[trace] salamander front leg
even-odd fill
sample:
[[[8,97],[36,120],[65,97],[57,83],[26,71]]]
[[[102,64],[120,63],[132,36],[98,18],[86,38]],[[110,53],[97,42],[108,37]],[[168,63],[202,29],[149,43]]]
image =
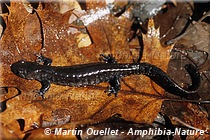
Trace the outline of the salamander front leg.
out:
[[[119,96],[118,95],[118,91],[119,91],[121,87],[120,82],[120,78],[116,76],[110,80],[109,83],[110,84],[109,89],[104,92],[109,92],[108,96],[112,96],[110,95],[115,94],[115,97]]]
[[[40,96],[42,96],[42,99],[45,99],[44,95],[48,90],[50,87],[50,82],[48,81],[42,81],[41,84],[42,86],[40,90],[37,90],[33,91],[39,93],[35,95],[35,97]]]
[[[37,63],[50,66],[52,62],[52,59],[45,57],[42,55],[36,55],[37,57],[36,63],[37,61]]]
[[[114,57],[110,54],[107,55],[109,56],[103,55],[105,54],[100,54],[100,58],[101,56],[100,60],[105,62],[106,63],[117,63],[117,62]]]

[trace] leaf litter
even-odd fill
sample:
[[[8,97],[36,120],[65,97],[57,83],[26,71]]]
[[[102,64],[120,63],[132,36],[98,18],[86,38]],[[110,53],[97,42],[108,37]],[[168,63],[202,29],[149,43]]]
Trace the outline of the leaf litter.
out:
[[[62,86],[52,84],[50,89],[46,94],[47,100],[42,100],[36,97],[33,90],[39,89],[41,85],[36,81],[27,81],[16,76],[10,71],[10,65],[15,62],[22,59],[29,61],[36,61],[36,54],[41,54],[52,59],[53,61],[52,65],[59,66],[68,66],[80,64],[99,62],[99,54],[112,54],[119,63],[132,63],[139,51],[138,49],[139,45],[137,38],[135,38],[129,43],[127,38],[132,22],[125,13],[122,16],[118,17],[105,13],[103,17],[95,18],[93,21],[86,24],[79,24],[85,21],[81,17],[88,17],[92,11],[93,14],[98,11],[106,9],[106,2],[87,2],[87,11],[80,10],[76,1],[73,7],[63,3],[38,3],[34,13],[31,11],[32,7],[22,3],[11,2],[8,7],[9,11],[6,24],[6,28],[2,36],[1,43],[1,79],[0,84],[2,88],[1,101],[6,107],[0,114],[3,131],[3,136],[7,136],[11,138],[23,138],[28,136],[32,139],[39,138],[50,138],[42,133],[45,126],[55,127],[58,125],[63,128],[74,128],[78,125],[99,122],[103,122],[115,114],[120,114],[122,119],[138,123],[144,123],[151,124],[156,118],[161,109],[165,94],[164,90],[154,83],[147,77],[140,75],[135,75],[123,78],[121,82],[121,90],[118,97],[108,96],[103,92],[107,89],[108,83],[103,83],[92,86],[78,88]],[[166,72],[171,55],[170,53],[174,45],[167,46],[163,46],[160,41],[160,35],[159,28],[155,28],[155,22],[150,19],[148,25],[147,34],[143,34],[144,50],[141,62],[147,62],[157,66]],[[24,130],[20,129],[20,125],[17,125],[20,119],[24,119]],[[202,129],[207,128],[209,121],[202,124]],[[75,136],[69,135],[68,138],[76,138]],[[76,17],[72,23],[72,17]],[[35,129],[34,124],[39,128]],[[81,43],[81,39],[86,41]],[[9,133],[10,129],[14,133]],[[207,118],[204,114],[203,118]],[[51,138],[56,138],[52,135]],[[74,10],[75,5],[77,8]]]

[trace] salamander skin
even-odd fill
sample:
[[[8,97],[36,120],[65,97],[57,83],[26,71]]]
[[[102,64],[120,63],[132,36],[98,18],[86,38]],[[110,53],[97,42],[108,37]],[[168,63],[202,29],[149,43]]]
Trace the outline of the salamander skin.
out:
[[[13,73],[20,77],[30,80],[34,79],[40,82],[42,85],[41,89],[37,91],[39,96],[40,94],[44,99],[44,95],[50,87],[50,83],[66,86],[72,86],[79,87],[96,84],[104,82],[109,82],[110,86],[108,92],[111,92],[107,95],[115,94],[116,97],[120,88],[120,78],[125,77],[130,75],[141,74],[148,76],[152,80],[157,84],[170,93],[183,97],[187,97],[191,94],[196,92],[200,84],[200,74],[193,65],[189,64],[185,66],[186,69],[190,75],[191,79],[192,79],[192,83],[188,90],[186,90],[181,87],[173,80],[163,71],[159,68],[153,65],[148,63],[128,64],[120,64],[116,63],[112,57],[108,56],[102,55],[107,63],[94,63],[78,65],[70,66],[51,66],[52,60],[43,56],[39,56],[39,61],[44,63],[42,64],[35,62],[23,61],[23,60],[16,62],[11,65],[11,69]]]

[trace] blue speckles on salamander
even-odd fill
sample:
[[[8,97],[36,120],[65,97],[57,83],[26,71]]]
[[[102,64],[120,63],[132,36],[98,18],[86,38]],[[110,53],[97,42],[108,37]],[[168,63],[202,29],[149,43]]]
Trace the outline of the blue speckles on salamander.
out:
[[[48,58],[42,56],[38,56],[38,62],[20,61],[16,62],[12,64],[11,69],[13,73],[20,77],[30,80],[34,79],[40,82],[42,86],[40,90],[37,90],[38,94],[44,98],[44,95],[50,87],[50,83],[67,86],[73,86],[78,87],[97,84],[103,82],[109,82],[110,86],[108,90],[109,94],[107,95],[115,94],[116,97],[120,88],[120,78],[131,75],[138,74],[142,74],[147,76],[156,83],[164,89],[170,93],[183,97],[187,97],[190,93],[195,93],[198,88],[200,84],[200,75],[196,68],[193,65],[189,64],[185,66],[186,69],[190,75],[192,80],[192,84],[188,90],[186,90],[181,87],[174,81],[163,71],[157,67],[148,63],[128,64],[118,64],[111,55],[107,56],[101,55],[106,63],[95,63],[85,64],[73,66],[51,66],[52,60]]]

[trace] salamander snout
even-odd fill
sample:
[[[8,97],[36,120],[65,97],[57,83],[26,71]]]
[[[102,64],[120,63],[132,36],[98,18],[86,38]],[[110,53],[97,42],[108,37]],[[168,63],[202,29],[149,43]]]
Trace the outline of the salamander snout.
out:
[[[30,68],[26,66],[28,65],[25,64],[25,61],[21,60],[21,61],[16,62],[11,65],[11,71],[16,75],[22,78],[26,78],[27,80],[28,71],[26,70]]]

